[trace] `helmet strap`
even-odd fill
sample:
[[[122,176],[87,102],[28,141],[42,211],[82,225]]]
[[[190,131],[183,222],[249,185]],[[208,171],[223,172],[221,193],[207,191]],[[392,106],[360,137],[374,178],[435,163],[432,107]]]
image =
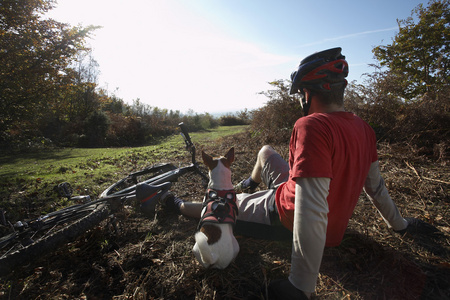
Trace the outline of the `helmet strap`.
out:
[[[300,102],[303,110],[304,116],[307,116],[308,114],[311,103],[311,101],[307,101],[307,99],[304,91],[302,90],[304,89],[300,89],[300,96],[301,100]]]

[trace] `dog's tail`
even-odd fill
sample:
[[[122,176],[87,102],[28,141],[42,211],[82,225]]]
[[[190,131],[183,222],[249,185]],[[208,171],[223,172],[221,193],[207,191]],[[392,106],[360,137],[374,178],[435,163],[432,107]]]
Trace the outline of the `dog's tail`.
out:
[[[211,251],[211,247],[208,244],[208,240],[207,236],[203,233],[198,231],[195,235],[195,239],[198,246],[199,252],[201,257],[202,263],[208,265],[212,265],[216,263],[218,259],[218,255],[217,255]]]

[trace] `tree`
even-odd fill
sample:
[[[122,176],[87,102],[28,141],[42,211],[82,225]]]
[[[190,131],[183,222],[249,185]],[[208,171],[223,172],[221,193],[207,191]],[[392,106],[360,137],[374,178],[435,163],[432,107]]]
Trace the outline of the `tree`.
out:
[[[89,115],[85,123],[86,141],[88,144],[82,146],[88,146],[92,147],[103,146],[105,141],[106,136],[111,122],[109,116],[105,112],[101,111],[95,111]]]
[[[97,110],[100,105],[100,95],[96,92],[99,71],[98,68],[99,66],[97,62],[93,57],[91,51],[86,51],[77,54],[70,67],[70,69],[72,76],[68,76],[70,79],[70,84],[68,90],[70,90],[70,95],[63,95],[66,99],[66,105],[70,121],[78,121],[82,120],[93,111]]]
[[[0,142],[6,139],[11,135],[14,128],[18,131],[26,129],[31,130],[37,128],[36,124],[44,118],[44,113],[52,109],[54,102],[60,100],[71,82],[67,78],[73,74],[68,71],[68,67],[76,54],[88,49],[85,46],[85,40],[95,28],[91,26],[86,28],[69,26],[50,19],[42,19],[43,14],[54,7],[55,0],[2,0],[0,7]]]
[[[422,4],[418,5],[412,12],[410,17],[405,20],[398,20],[399,31],[393,40],[392,44],[385,46],[377,46],[373,50],[376,59],[380,62],[381,66],[386,66],[390,75],[390,80],[395,80],[401,88],[398,95],[408,100],[428,92],[436,92],[448,85],[450,80],[450,0],[431,0],[426,8]],[[417,16],[417,23],[415,23],[414,14]]]

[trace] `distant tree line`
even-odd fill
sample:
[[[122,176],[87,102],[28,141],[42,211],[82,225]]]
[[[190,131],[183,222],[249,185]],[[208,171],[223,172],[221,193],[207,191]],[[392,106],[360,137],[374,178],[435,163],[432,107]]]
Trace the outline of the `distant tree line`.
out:
[[[53,8],[56,2],[52,0],[2,0],[0,7],[0,149],[23,150],[47,145],[92,147],[105,146],[134,146],[153,142],[159,138],[174,133],[179,122],[184,121],[192,131],[216,127],[221,124],[230,125],[248,123],[250,115],[246,111],[217,118],[207,113],[199,114],[191,111],[186,114],[175,111],[163,109],[145,104],[139,99],[134,100],[132,104],[128,104],[114,94],[98,87],[98,65],[86,44],[86,40],[97,27],[74,27],[49,19],[43,19],[44,13]]]

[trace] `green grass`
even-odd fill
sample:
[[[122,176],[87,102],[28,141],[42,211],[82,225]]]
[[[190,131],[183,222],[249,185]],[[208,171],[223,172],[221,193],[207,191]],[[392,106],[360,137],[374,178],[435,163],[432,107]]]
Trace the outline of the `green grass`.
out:
[[[53,149],[38,151],[40,152],[0,156],[0,208],[5,208],[16,211],[26,208],[27,212],[34,209],[52,210],[56,206],[67,205],[53,191],[53,187],[62,182],[69,182],[74,189],[74,195],[81,195],[88,194],[95,197],[108,186],[129,173],[160,162],[171,162],[175,164],[189,158],[189,154],[184,150],[184,142],[180,135],[175,135],[165,139],[156,145],[131,148],[94,148]],[[207,131],[189,134],[199,150],[209,141],[214,140],[243,131],[247,126],[235,126],[231,127],[221,127]]]
[[[171,152],[182,150],[184,144],[180,135],[175,135],[166,139],[159,144],[148,146],[132,148],[73,148],[67,149],[45,150],[38,152],[13,155],[0,156],[0,179],[7,180],[12,177],[18,177],[24,179],[32,179],[52,177],[62,173],[70,177],[70,171],[82,170],[91,171],[101,169],[107,171],[112,169],[110,166],[121,160],[123,164],[127,157],[131,160],[138,158],[135,156],[142,156],[138,159],[156,159],[164,157],[171,154]],[[232,127],[221,127],[212,130],[196,133],[191,133],[190,135],[194,143],[199,144],[205,143],[209,140],[215,140],[221,137],[237,133],[245,129],[245,126],[234,126]]]

